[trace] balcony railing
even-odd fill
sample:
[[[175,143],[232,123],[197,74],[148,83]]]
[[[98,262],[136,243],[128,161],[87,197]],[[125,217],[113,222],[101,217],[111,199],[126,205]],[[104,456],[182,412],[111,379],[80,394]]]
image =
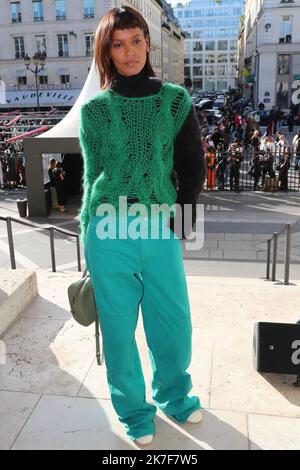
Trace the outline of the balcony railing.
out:
[[[19,15],[16,17],[12,17],[11,20],[12,23],[17,23],[22,22],[21,14],[17,14]]]
[[[16,54],[15,52],[15,59],[24,59],[25,57],[25,52],[20,52],[22,53],[17,52]]]
[[[65,14],[63,15],[56,15],[56,21],[64,21],[66,20],[66,16]]]
[[[94,18],[94,13],[87,13],[89,14],[85,13],[84,15],[84,19],[87,19]]]
[[[291,44],[292,42],[292,35],[289,34],[284,37],[280,37],[279,39],[279,43],[281,44],[283,43],[287,44]]]
[[[43,22],[44,21],[44,17],[42,16],[36,16],[33,18],[34,22]]]
[[[69,57],[69,51],[64,51],[60,50],[59,52],[58,50],[58,57]]]

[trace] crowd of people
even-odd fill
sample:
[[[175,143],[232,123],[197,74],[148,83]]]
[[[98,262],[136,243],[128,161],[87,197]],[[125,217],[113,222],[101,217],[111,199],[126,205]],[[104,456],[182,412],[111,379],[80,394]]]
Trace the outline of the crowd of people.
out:
[[[65,177],[65,171],[63,170],[63,166],[61,162],[53,158],[49,161],[48,173],[50,182],[51,196],[52,208],[57,208],[62,213],[66,212],[65,203],[66,205],[66,200]]]
[[[6,145],[0,146],[0,189],[13,189],[19,187],[26,187],[25,160],[23,150],[23,146],[20,143],[12,145]]]
[[[228,190],[238,192],[247,184],[245,189],[289,190],[289,169],[293,170],[294,182],[294,189],[299,189],[300,179],[300,132],[296,134],[290,143],[282,132],[282,122],[283,114],[280,108],[273,107],[269,116],[269,121],[263,132],[259,117],[248,112],[246,108],[235,109],[232,102],[228,101],[226,106],[221,109],[222,118],[218,120],[205,111],[198,113],[205,153],[207,169],[206,189],[211,190]],[[6,140],[16,134],[16,126],[7,126],[8,121],[0,121],[0,189],[13,189],[19,187],[26,187],[26,181],[25,160],[22,140],[6,144]],[[65,211],[64,171],[62,167],[49,168],[49,179],[51,188],[57,187],[56,195],[52,188],[52,199],[58,200],[57,206],[61,213]],[[21,122],[23,126],[22,131],[29,131],[35,128],[41,121],[28,119]],[[292,135],[294,126],[293,112],[287,116],[288,133]],[[50,175],[53,168],[55,177]]]
[[[299,189],[300,181],[300,132],[296,133],[292,141],[284,135],[282,125],[282,112],[280,108],[272,110],[267,125],[262,129],[259,118],[255,114],[242,110],[234,110],[229,104],[222,109],[222,119],[216,119],[208,113],[199,113],[203,143],[207,168],[207,174],[206,189],[211,190],[223,190],[227,189],[238,192],[242,189],[280,190],[288,191],[289,187],[289,169],[293,170],[293,189]],[[293,130],[293,124],[288,115],[288,133],[291,134]]]

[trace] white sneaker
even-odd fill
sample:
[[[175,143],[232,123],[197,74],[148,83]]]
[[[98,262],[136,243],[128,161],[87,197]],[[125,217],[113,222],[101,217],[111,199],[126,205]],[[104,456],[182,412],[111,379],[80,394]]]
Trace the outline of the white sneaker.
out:
[[[195,424],[201,422],[202,418],[202,414],[200,410],[201,409],[197,409],[187,418],[186,422]]]
[[[149,444],[153,441],[154,435],[150,434],[152,435],[148,435],[142,436],[134,440],[139,444],[143,445],[147,445]]]

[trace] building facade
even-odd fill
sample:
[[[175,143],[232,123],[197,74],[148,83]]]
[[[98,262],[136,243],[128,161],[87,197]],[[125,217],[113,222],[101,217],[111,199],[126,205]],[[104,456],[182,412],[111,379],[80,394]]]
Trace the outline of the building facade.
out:
[[[175,17],[176,24],[173,23],[169,6],[161,0],[134,0],[128,1],[112,0],[73,0],[0,0],[0,108],[35,108],[37,100],[35,74],[27,70],[24,60],[26,54],[32,58],[35,53],[43,53],[45,57],[45,67],[37,74],[40,108],[56,107],[70,108],[76,100],[86,80],[91,64],[93,52],[94,34],[101,17],[111,8],[124,4],[130,5],[137,9],[145,18],[149,27],[151,38],[150,60],[157,76],[176,83],[183,83],[183,66],[184,36]],[[171,55],[163,60],[163,50]],[[163,32],[162,23],[168,24],[168,29]],[[31,68],[35,68],[31,60]]]
[[[207,91],[222,91],[235,86],[237,75],[237,40],[241,16],[243,13],[243,8],[244,0],[193,0],[183,5],[179,3],[174,7],[174,11],[186,35],[184,59],[185,65],[185,78],[190,77],[194,88]]]
[[[300,0],[245,0],[245,22],[243,47],[244,65],[241,79],[244,83],[245,93],[252,97],[256,106],[261,102],[265,104],[266,110],[274,106],[280,106],[284,109],[289,109],[292,104],[297,105],[300,101],[298,97],[300,93],[300,30],[298,26],[300,22]],[[251,86],[246,88],[245,80]]]
[[[163,81],[172,82],[184,85],[184,49],[185,35],[180,26],[179,22],[174,13],[173,9],[170,4],[163,0],[162,25],[162,73],[161,78]]]

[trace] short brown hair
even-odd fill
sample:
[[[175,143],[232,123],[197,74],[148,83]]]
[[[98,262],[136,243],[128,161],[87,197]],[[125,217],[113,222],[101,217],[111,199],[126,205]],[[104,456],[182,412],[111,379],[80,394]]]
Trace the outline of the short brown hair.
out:
[[[112,36],[114,31],[139,27],[143,32],[145,39],[148,37],[150,47],[150,37],[149,28],[143,16],[138,11],[131,7],[124,5],[110,9],[101,19],[96,31],[95,38],[94,54],[95,64],[100,76],[100,86],[102,90],[104,90],[110,87],[116,77],[116,69],[112,61],[109,57],[109,52],[111,45]],[[149,53],[148,51],[145,65],[145,69],[149,77],[155,77],[156,75],[150,63]]]

